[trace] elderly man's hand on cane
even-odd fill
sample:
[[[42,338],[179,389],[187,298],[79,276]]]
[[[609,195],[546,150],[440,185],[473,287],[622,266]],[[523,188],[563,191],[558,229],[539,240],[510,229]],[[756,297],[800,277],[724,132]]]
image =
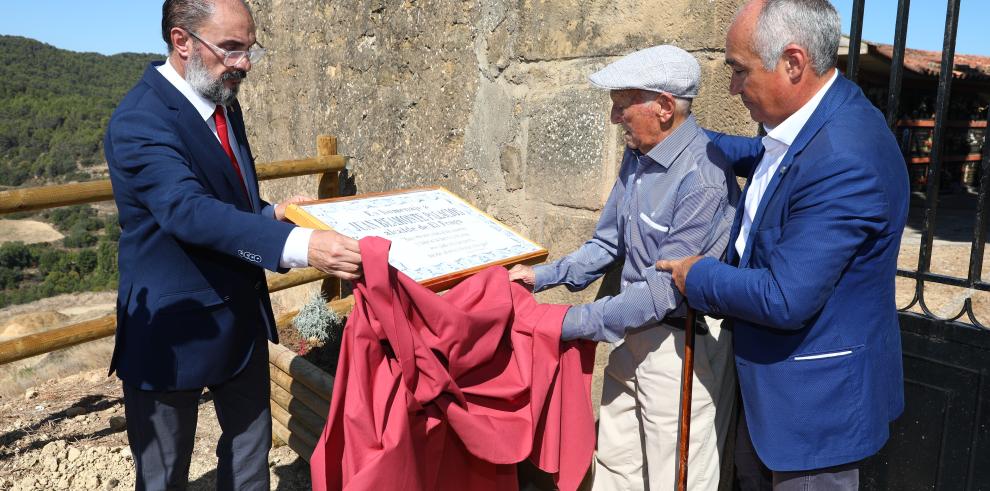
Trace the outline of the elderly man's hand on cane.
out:
[[[685,293],[687,276],[692,266],[703,257],[701,256],[691,256],[674,260],[661,260],[657,261],[656,266],[657,270],[667,271],[671,272],[675,285],[683,296]]]

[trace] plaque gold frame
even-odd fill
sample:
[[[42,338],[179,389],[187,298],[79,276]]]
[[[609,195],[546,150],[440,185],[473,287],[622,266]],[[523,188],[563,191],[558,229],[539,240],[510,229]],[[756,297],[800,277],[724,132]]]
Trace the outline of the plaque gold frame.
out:
[[[296,204],[291,204],[287,207],[285,216],[294,223],[300,226],[321,230],[332,230],[331,226],[306,211],[304,207],[310,205],[324,203],[358,200],[428,191],[440,191],[460,202],[475,213],[476,218],[482,218],[509,232],[536,247],[536,251],[516,256],[501,258],[497,260],[465,269],[422,280],[419,283],[433,291],[440,291],[448,289],[474,274],[488,267],[499,265],[508,268],[516,264],[524,264],[531,265],[540,263],[546,260],[548,253],[546,249],[527,238],[443,187],[435,186],[407,189],[309,201]]]

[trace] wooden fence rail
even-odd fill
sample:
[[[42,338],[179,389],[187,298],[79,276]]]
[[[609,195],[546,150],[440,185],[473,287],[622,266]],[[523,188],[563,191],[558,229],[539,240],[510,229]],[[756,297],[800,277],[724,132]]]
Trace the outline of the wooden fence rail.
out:
[[[28,211],[78,204],[107,201],[113,198],[110,180],[100,180],[79,183],[34,187],[0,191],[0,214]],[[268,180],[313,174],[328,173],[335,175],[346,167],[347,158],[339,155],[327,155],[304,159],[279,161],[257,164],[258,180]]]
[[[0,365],[107,337],[114,334],[117,326],[116,315],[109,315],[97,319],[52,329],[0,342]],[[325,278],[330,276],[311,267],[268,279],[269,291],[278,291]],[[285,325],[298,311],[294,311],[280,317]]]

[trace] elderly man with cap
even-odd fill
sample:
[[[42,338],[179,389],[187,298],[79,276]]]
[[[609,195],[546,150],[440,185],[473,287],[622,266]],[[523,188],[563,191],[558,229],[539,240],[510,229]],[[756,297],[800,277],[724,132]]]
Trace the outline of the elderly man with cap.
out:
[[[579,291],[600,277],[614,264],[622,262],[620,294],[570,308],[562,325],[562,340],[585,339],[615,343],[605,371],[594,479],[594,489],[671,489],[675,486],[681,362],[684,345],[684,318],[686,307],[669,274],[653,268],[657,259],[699,254],[719,258],[725,250],[739,192],[729,166],[699,126],[691,112],[691,101],[698,94],[700,67],[692,55],[674,46],[655,46],[628,55],[590,76],[591,84],[610,91],[612,123],[623,125],[626,147],[619,174],[601,214],[593,237],[572,253],[549,264],[534,267],[515,266],[509,276],[540,291],[560,284]],[[696,340],[696,381],[693,399],[689,480],[692,489],[716,489],[719,477],[719,456],[735,399],[730,333],[713,326]]]

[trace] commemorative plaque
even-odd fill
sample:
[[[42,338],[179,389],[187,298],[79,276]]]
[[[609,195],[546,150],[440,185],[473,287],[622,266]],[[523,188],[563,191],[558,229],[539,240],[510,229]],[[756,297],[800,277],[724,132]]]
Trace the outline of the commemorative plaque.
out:
[[[389,259],[390,264],[421,284],[436,291],[446,289],[476,272],[493,265],[535,264],[546,260],[547,251],[445,189],[434,187],[329,199],[301,203],[287,207],[286,216],[298,225],[318,229],[331,229],[356,239],[371,236],[384,237],[392,242]]]

